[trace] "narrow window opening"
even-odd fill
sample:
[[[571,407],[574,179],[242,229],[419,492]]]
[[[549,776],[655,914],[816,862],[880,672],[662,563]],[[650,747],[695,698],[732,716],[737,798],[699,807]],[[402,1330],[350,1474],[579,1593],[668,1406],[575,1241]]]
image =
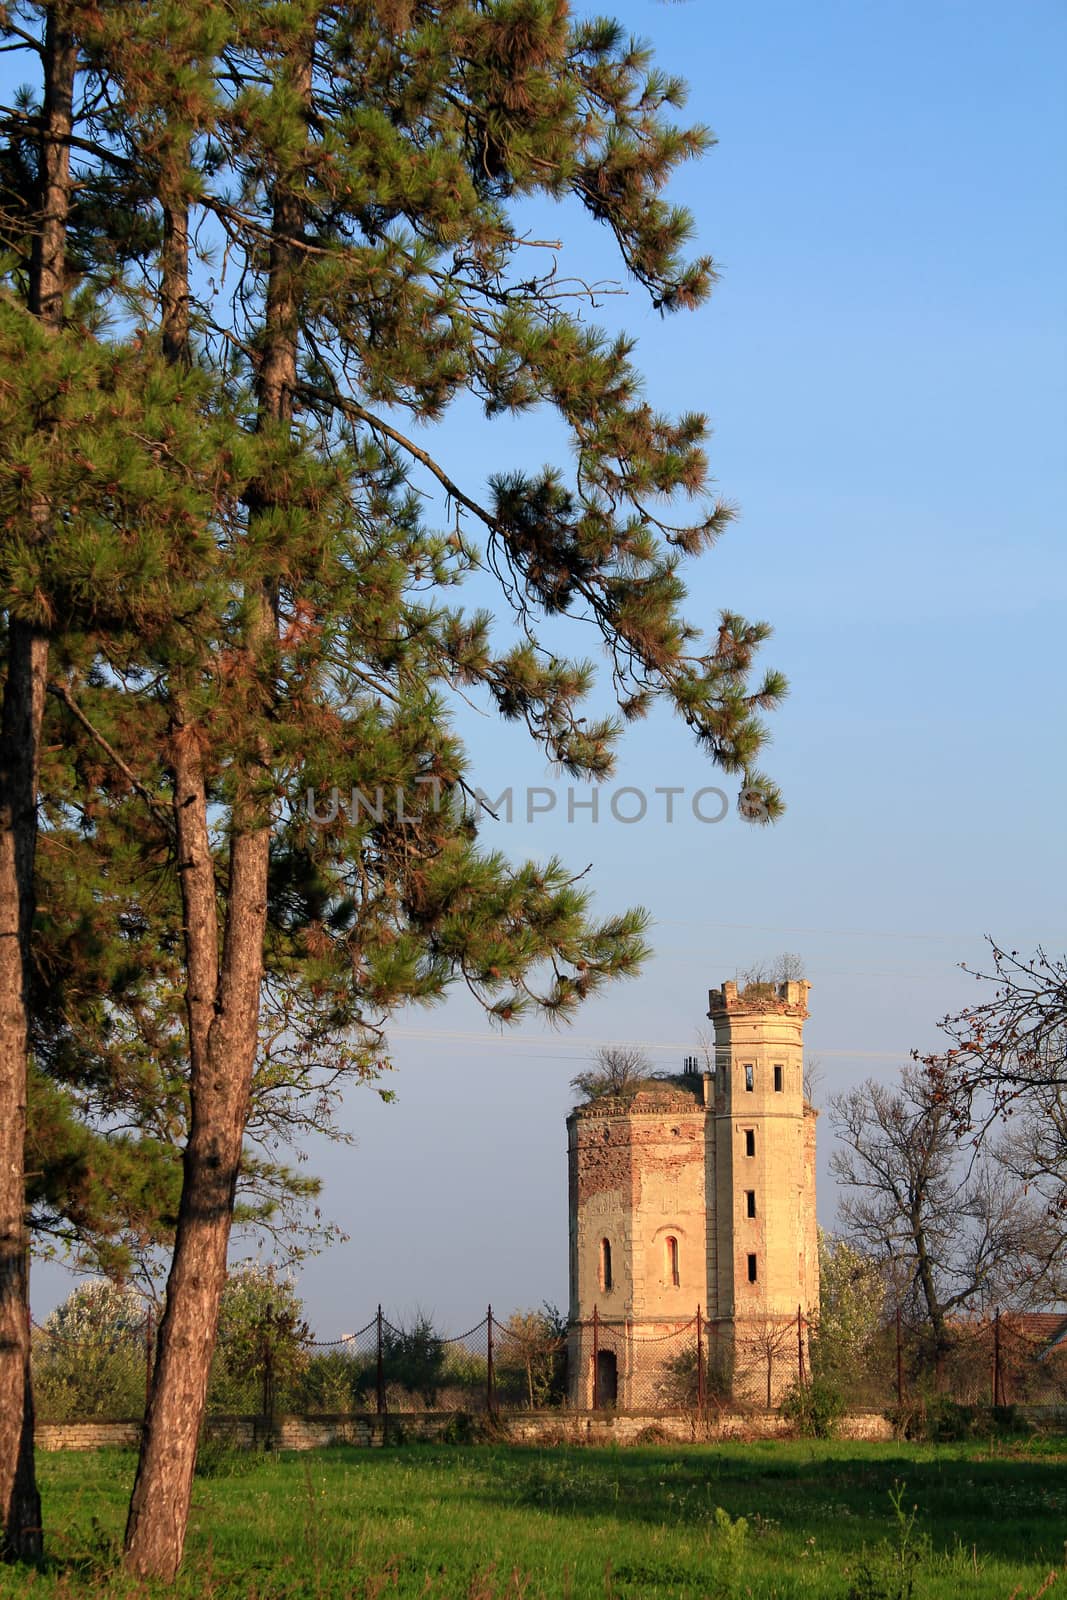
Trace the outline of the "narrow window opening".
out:
[[[783,1066],[777,1063],[774,1067],[774,1092],[782,1092],[783,1088]]]
[[[757,1255],[751,1252],[747,1257],[747,1276],[750,1283],[757,1283]]]
[[[754,1065],[745,1063],[744,1070],[745,1090],[750,1092],[754,1090]]]
[[[756,1218],[756,1196],[755,1191],[745,1191],[745,1197],[746,1217],[751,1218]]]
[[[755,1130],[751,1129],[745,1129],[745,1153],[746,1157],[755,1157]]]
[[[679,1251],[677,1238],[671,1236],[666,1239],[666,1264],[668,1281],[674,1287],[678,1287],[680,1282],[679,1271]]]
[[[601,1242],[601,1269],[600,1273],[601,1287],[606,1293],[613,1288],[611,1245],[605,1237]]]

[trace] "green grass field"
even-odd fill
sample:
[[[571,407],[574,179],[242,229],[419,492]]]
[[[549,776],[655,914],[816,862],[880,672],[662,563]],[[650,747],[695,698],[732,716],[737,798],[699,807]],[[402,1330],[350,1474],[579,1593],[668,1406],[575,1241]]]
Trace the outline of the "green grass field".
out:
[[[266,1600],[363,1597],[576,1597],[838,1597],[859,1600],[1067,1597],[1067,1439],[1018,1445],[946,1446],[792,1442],[617,1449],[414,1446],[378,1451],[337,1448],[317,1453],[218,1460],[216,1473],[196,1481],[185,1569],[172,1595]],[[39,1457],[49,1553],[45,1571],[0,1570],[0,1595],[28,1598],[151,1593],[116,1577],[115,1562],[134,1462],[129,1452]],[[891,1493],[905,1483],[898,1518]]]

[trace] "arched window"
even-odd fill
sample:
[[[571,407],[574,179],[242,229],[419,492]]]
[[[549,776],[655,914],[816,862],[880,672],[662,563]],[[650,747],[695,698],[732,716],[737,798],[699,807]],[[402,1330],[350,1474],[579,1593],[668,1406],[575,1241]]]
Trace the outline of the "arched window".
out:
[[[679,1273],[679,1258],[678,1239],[673,1236],[668,1236],[665,1241],[666,1255],[666,1269],[668,1282],[674,1287],[678,1287],[680,1282]]]
[[[600,1280],[602,1290],[606,1292],[611,1290],[613,1286],[611,1248],[608,1238],[603,1238],[601,1242],[600,1255]]]

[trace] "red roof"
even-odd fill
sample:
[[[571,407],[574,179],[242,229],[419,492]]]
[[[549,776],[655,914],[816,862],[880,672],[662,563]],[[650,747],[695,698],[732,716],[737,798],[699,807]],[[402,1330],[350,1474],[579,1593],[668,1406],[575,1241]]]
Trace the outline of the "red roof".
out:
[[[1060,1310],[1053,1312],[1013,1312],[1005,1313],[1006,1320],[1010,1320],[1011,1328],[1036,1342],[1040,1342],[1052,1347],[1067,1337],[1067,1311]]]

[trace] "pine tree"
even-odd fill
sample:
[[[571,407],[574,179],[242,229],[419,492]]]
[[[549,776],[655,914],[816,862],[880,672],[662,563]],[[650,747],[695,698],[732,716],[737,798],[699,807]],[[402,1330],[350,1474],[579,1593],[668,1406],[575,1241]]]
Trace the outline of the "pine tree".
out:
[[[118,769],[180,897],[189,1115],[175,1248],[127,1540],[127,1563],[141,1575],[173,1576],[180,1561],[259,1040],[263,984],[286,982],[313,1040],[342,1039],[353,1071],[381,1059],[385,1019],[402,1003],[431,1003],[458,979],[504,1024],[533,1010],[562,1019],[611,979],[635,972],[644,952],[642,913],[593,920],[588,897],[559,861],[514,864],[482,845],[467,759],[448,716],[453,695],[483,694],[505,719],[519,721],[567,773],[608,776],[623,723],[665,699],[715,763],[761,789],[772,817],[781,801],[755,767],[765,735],[759,717],[785,690],[777,673],[752,682],[754,657],[768,630],[725,611],[710,641],[682,617],[682,562],[713,544],[731,514],[708,496],[703,417],[658,415],[643,397],[630,339],[606,337],[572,308],[576,293],[522,236],[521,203],[530,195],[577,203],[612,233],[629,273],[663,312],[696,306],[709,294],[713,265],[683,258],[691,222],[661,197],[673,168],[704,150],[709,136],[671,121],[684,92],[610,21],[575,22],[559,0],[334,5],[297,1],[196,11],[114,4],[78,17],[86,81],[76,136],[86,194],[112,199],[86,208],[84,274],[97,306],[116,306],[135,332],[121,354],[92,329],[101,361],[128,356],[153,402],[169,396],[172,428],[138,429],[157,468],[175,475],[170,506],[154,503],[141,453],[113,480],[143,502],[139,610],[125,594],[93,619],[69,601],[67,571],[31,548],[18,593],[49,595],[66,632],[56,691],[96,739],[102,761],[91,803],[111,815]],[[474,395],[487,419],[551,406],[570,430],[574,463],[464,486],[402,420],[433,424],[460,394]],[[539,624],[564,613],[591,624],[607,648],[623,719],[585,716],[594,669],[543,644]],[[129,572],[129,510],[93,501],[105,593]],[[515,638],[452,598],[471,573],[489,574],[518,624]],[[191,260],[197,236],[224,249],[229,284],[210,293]],[[456,527],[437,531],[423,520],[420,477],[448,494]],[[373,800],[317,821],[302,797],[334,788]]]
[[[85,98],[76,106],[77,78],[100,14],[96,6],[30,6],[19,20],[0,10],[0,30],[37,51],[42,71],[41,99],[4,108],[6,143],[0,154],[0,234],[6,254],[0,304],[0,524],[2,530],[3,723],[0,738],[0,1038],[0,1489],[5,1555],[34,1559],[41,1552],[41,1518],[33,1471],[26,1216],[102,1246],[118,1227],[145,1223],[146,1146],[141,1149],[136,1219],[104,1203],[100,1167],[90,1181],[86,1160],[99,1160],[103,1147],[71,1120],[71,1103],[28,1069],[28,1046],[45,1038],[32,1007],[41,999],[37,856],[40,776],[49,754],[42,741],[47,690],[60,691],[79,662],[108,662],[99,640],[134,628],[152,633],[190,606],[189,577],[216,498],[201,499],[217,465],[216,436],[205,425],[202,381],[175,374],[136,339],[123,345],[97,337],[109,289],[116,306],[129,301],[125,267],[153,246],[153,233],[114,208],[112,165],[75,173],[71,157],[85,123]],[[38,1119],[27,1146],[37,1164],[25,1181],[26,1115],[30,1083]],[[122,1151],[113,1144],[106,1165],[119,1177]],[[41,23],[37,44],[20,23],[34,17]]]
[[[40,620],[11,608],[7,617],[7,657],[0,727],[0,1507],[3,1554],[32,1559],[41,1553],[41,1510],[33,1466],[33,1418],[28,1305],[28,1249],[24,1220],[24,1149],[26,1125],[31,931],[34,919],[34,870],[37,782],[48,651],[48,635]],[[52,335],[62,324],[67,222],[71,201],[69,149],[76,50],[65,6],[49,12],[42,39],[43,95],[37,131],[37,179],[33,194],[35,218],[25,264],[29,316]],[[56,510],[45,491],[31,497],[19,534],[33,550],[48,541]]]

